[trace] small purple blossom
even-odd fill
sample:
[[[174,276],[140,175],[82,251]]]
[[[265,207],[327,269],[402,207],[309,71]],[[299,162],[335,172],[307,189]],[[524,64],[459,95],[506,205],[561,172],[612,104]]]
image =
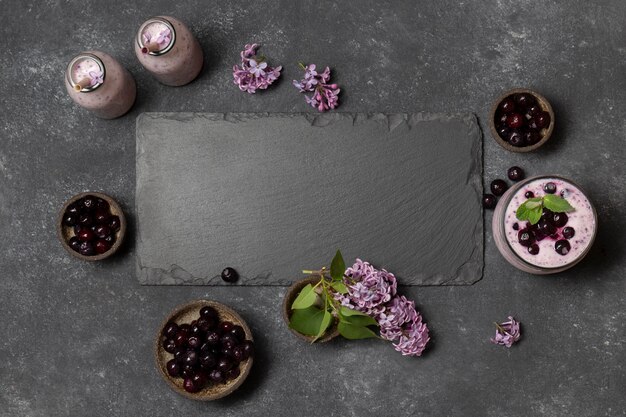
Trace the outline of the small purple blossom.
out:
[[[317,72],[316,65],[312,64],[306,66],[300,64],[305,72],[303,80],[293,80],[293,84],[301,93],[312,92],[312,96],[305,96],[305,102],[321,112],[338,107],[338,96],[341,91],[336,84],[329,84],[331,74],[328,66],[321,74]]]
[[[492,343],[505,346],[509,348],[516,342],[520,339],[521,334],[520,329],[520,323],[513,318],[512,316],[508,316],[508,321],[501,323],[494,323],[496,326],[496,333],[494,337],[490,339]]]
[[[98,84],[103,83],[103,77],[104,75],[102,71],[98,70],[96,71],[89,71],[88,73],[90,80],[90,86],[92,86]]]
[[[238,86],[240,90],[253,94],[259,89],[267,89],[273,82],[279,78],[282,67],[271,67],[265,62],[265,58],[260,56],[255,56],[258,44],[246,44],[243,51],[240,53],[241,59],[241,69],[237,64],[233,68],[234,83]]]
[[[380,327],[380,334],[384,339],[392,341],[398,339],[402,334],[402,326],[407,323],[414,322],[418,319],[418,314],[415,308],[415,303],[409,300],[404,296],[396,296],[387,304],[385,310],[379,314],[376,318]]]
[[[171,33],[170,29],[166,28],[160,32],[156,40],[156,43],[160,45],[167,45],[170,43],[171,39]]]
[[[429,334],[429,330],[426,324],[422,322],[421,314],[417,313],[417,318],[404,327],[402,334],[397,341],[398,342],[393,343],[395,350],[406,356],[421,356],[427,344],[430,339]]]
[[[395,276],[383,269],[379,270],[373,267],[370,263],[357,259],[354,265],[345,271],[344,283],[348,291],[347,296],[354,309],[364,312],[369,315],[375,316],[384,310],[383,305],[389,301],[396,295],[397,289],[397,282]]]

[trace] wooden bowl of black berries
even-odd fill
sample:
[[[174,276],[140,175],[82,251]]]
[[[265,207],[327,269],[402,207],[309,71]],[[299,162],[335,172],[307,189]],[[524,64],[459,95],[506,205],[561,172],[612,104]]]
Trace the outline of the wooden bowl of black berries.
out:
[[[100,192],[85,192],[74,196],[67,201],[60,212],[57,222],[57,234],[64,248],[72,255],[80,259],[88,261],[98,261],[109,257],[118,251],[123,241],[126,231],[127,223],[123,212],[119,205],[112,197]]]
[[[156,364],[160,374],[174,391],[190,399],[204,401],[215,400],[231,394],[242,384],[249,374],[253,363],[254,351],[253,337],[250,328],[239,314],[224,304],[207,300],[197,300],[177,307],[164,321],[156,337],[155,350]]]
[[[535,91],[522,88],[517,88],[506,92],[498,98],[492,108],[491,113],[490,127],[492,135],[498,144],[507,150],[514,152],[528,152],[533,151],[545,144],[550,138],[554,129],[555,119],[553,110],[547,99]]]

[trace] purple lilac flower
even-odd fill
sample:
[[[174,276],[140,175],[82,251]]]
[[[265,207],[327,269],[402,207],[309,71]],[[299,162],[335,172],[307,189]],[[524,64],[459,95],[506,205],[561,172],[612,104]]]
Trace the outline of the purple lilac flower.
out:
[[[156,40],[156,43],[160,45],[169,45],[169,44],[171,40],[171,31],[167,28],[160,32]]]
[[[90,82],[90,86],[97,85],[95,84],[103,83],[103,77],[104,75],[102,71],[98,70],[96,71],[89,71],[88,76],[89,74]]]
[[[240,52],[241,60],[241,69],[237,64],[233,68],[234,83],[238,85],[239,89],[253,95],[257,89],[267,89],[273,82],[279,78],[282,67],[270,67],[263,57],[255,56],[258,44],[246,44],[243,51]]]
[[[490,339],[492,343],[505,346],[509,348],[516,342],[520,339],[521,334],[520,329],[520,323],[513,318],[512,316],[508,316],[508,321],[499,324],[495,322],[496,328],[496,333],[494,337]]]
[[[336,84],[328,84],[330,77],[330,70],[327,66],[321,74],[317,72],[315,63],[307,66],[300,64],[305,72],[303,80],[293,80],[293,84],[301,93],[312,92],[312,96],[305,96],[306,103],[317,109],[321,112],[338,107],[338,95],[341,91]]]
[[[344,283],[348,289],[347,300],[339,300],[343,303],[348,302],[355,309],[364,312],[369,315],[375,316],[381,313],[384,309],[384,304],[391,300],[396,294],[397,290],[397,282],[395,276],[383,269],[379,270],[373,267],[370,263],[357,259],[354,265],[345,271]]]
[[[406,356],[421,356],[427,344],[430,339],[429,334],[429,330],[426,324],[422,322],[421,314],[417,313],[416,319],[408,324],[403,329],[402,334],[397,341],[398,342],[393,343],[395,350]]]
[[[407,323],[414,322],[418,319],[418,314],[415,308],[415,303],[409,300],[404,296],[396,296],[387,304],[385,310],[375,317],[380,327],[380,334],[384,339],[392,341],[398,339],[402,334],[402,326]]]

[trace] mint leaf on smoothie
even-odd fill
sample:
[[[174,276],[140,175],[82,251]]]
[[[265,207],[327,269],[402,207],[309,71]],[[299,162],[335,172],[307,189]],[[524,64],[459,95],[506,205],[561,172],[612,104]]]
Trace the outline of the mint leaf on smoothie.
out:
[[[558,196],[551,194],[546,194],[543,198],[543,203],[544,207],[545,207],[553,212],[569,212],[575,209],[564,199]]]

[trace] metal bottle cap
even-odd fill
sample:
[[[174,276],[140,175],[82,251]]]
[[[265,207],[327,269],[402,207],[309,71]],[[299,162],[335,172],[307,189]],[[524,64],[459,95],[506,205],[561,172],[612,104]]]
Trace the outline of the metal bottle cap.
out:
[[[136,40],[137,44],[142,51],[149,46],[144,43],[143,36],[142,37],[145,28],[152,24],[156,23],[164,25],[170,30],[170,41],[168,45],[161,49],[157,50],[147,50],[147,54],[154,56],[159,56],[164,54],[170,51],[173,47],[175,43],[176,37],[176,32],[172,24],[167,20],[163,18],[159,17],[153,17],[144,22],[139,29],[137,35]]]
[[[86,53],[82,53],[73,58],[68,65],[66,71],[66,78],[68,82],[76,91],[83,92],[89,92],[93,91],[103,84],[106,74],[106,72],[104,64],[100,58],[93,54]],[[90,60],[95,62],[99,68],[102,74],[102,82],[97,82],[91,85],[85,86],[80,84],[82,80],[74,79],[73,74],[75,65],[85,60]]]

